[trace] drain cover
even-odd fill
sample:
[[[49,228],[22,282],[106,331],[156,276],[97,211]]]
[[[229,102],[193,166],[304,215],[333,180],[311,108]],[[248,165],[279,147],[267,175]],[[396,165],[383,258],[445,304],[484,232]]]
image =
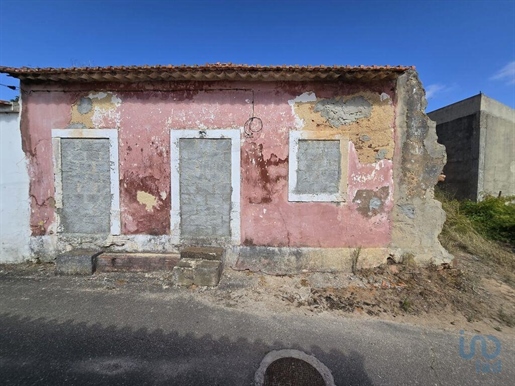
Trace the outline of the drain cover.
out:
[[[276,360],[269,365],[266,370],[264,380],[264,386],[288,386],[286,385],[327,386],[322,376],[315,368],[305,361],[295,358],[289,357]]]
[[[334,386],[334,380],[331,373],[328,368],[313,356],[298,350],[292,350],[288,349],[269,352],[262,361],[260,366],[255,376],[255,386]]]

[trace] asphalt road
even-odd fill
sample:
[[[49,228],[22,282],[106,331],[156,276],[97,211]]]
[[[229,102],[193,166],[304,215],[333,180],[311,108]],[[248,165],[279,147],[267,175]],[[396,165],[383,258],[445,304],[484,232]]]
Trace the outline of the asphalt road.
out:
[[[170,288],[161,291],[149,290],[144,284],[117,290],[108,290],[89,285],[87,279],[63,277],[33,278],[14,275],[0,275],[0,385],[253,385],[254,375],[263,357],[272,350],[296,349],[313,355],[331,370],[336,385],[512,385],[515,378],[515,341],[499,332],[497,336],[501,344],[501,353],[491,361],[483,358],[478,343],[475,357],[469,360],[460,357],[459,333],[386,322],[337,317],[329,314],[305,315],[299,312],[279,313],[253,312],[211,305],[186,290]],[[475,364],[479,360],[494,365],[501,363],[500,373],[478,372]],[[466,334],[464,340],[467,354],[473,334]],[[489,345],[487,352],[491,353],[495,350]]]

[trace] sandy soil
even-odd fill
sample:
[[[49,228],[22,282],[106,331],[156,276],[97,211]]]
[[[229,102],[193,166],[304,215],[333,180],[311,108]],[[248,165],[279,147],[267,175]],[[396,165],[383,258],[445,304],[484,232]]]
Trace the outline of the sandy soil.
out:
[[[347,317],[360,317],[389,320],[449,330],[474,330],[479,333],[491,333],[496,331],[515,336],[515,281],[484,264],[473,256],[461,253],[452,266],[447,265],[424,268],[411,265],[393,264],[349,274],[334,274],[320,273],[278,277],[246,272],[227,271],[219,287],[204,293],[206,298],[229,307],[252,309],[260,308],[267,311],[284,312],[293,309],[307,313],[331,312]],[[204,290],[192,287],[195,292]]]

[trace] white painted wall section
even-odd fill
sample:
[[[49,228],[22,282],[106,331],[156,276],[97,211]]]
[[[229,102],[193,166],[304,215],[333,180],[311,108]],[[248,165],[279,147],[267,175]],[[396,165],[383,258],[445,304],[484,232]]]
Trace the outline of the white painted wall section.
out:
[[[18,111],[0,111],[0,263],[19,263],[31,258],[29,245],[30,235],[30,212],[29,189],[29,179],[27,167],[27,161],[22,150]]]

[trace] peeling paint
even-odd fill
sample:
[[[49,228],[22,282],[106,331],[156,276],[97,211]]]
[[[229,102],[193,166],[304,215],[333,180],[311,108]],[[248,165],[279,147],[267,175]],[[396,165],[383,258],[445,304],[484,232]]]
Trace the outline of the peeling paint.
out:
[[[280,188],[279,181],[282,180],[286,183],[287,173],[285,166],[288,160],[288,156],[284,159],[278,158],[275,154],[271,154],[269,158],[265,159],[263,153],[263,145],[253,142],[245,150],[243,155],[243,162],[249,168],[244,175],[246,180],[254,185],[253,193],[248,199],[249,204],[255,204],[268,203],[272,201],[273,197]]]
[[[366,216],[357,210],[359,204],[352,201],[358,190],[377,190],[386,186],[391,192],[392,180],[390,153],[379,161],[375,159],[381,149],[389,149],[387,140],[382,144],[378,139],[380,135],[391,136],[393,121],[383,120],[393,108],[390,98],[381,100],[380,88],[370,91],[356,87],[347,90],[346,86],[328,91],[322,86],[262,84],[258,85],[233,84],[239,90],[216,90],[217,85],[208,85],[215,90],[194,90],[196,83],[191,83],[192,90],[163,92],[148,91],[132,92],[114,88],[113,92],[91,93],[71,93],[68,100],[64,99],[58,115],[62,122],[57,127],[75,129],[78,134],[105,123],[118,130],[121,232],[125,235],[153,235],[174,241],[170,231],[171,193],[170,130],[199,130],[206,131],[241,127],[252,113],[263,120],[263,129],[252,138],[241,137],[241,243],[272,246],[335,248],[354,247],[383,247],[389,244],[391,220],[389,216],[392,204],[389,196],[380,202],[372,197],[366,210],[376,215]],[[341,153],[342,185],[348,185],[348,202],[288,202],[289,132],[296,127],[308,134],[306,138],[313,139],[340,138],[345,149]],[[338,128],[332,127],[320,113],[312,110],[319,100],[339,100],[345,102],[354,97],[365,98],[371,105],[370,117],[364,117]],[[42,234],[47,234],[54,219],[38,215]],[[82,106],[79,113],[80,98],[90,98],[91,110]],[[102,111],[102,117],[94,117],[95,111]],[[52,183],[42,182],[41,187],[50,187]],[[369,150],[357,148],[371,144]],[[180,87],[172,84],[164,87]],[[74,113],[70,120],[70,108]],[[248,87],[255,87],[253,93]]]
[[[385,159],[388,154],[388,149],[375,149],[377,150],[375,160],[378,161]]]
[[[30,179],[29,196],[31,201],[30,222],[31,233],[32,237],[43,236],[55,231],[55,208],[48,204],[54,200],[53,156],[51,130],[56,127],[65,127],[69,122],[69,114],[72,95],[60,92],[44,93],[32,93],[29,86],[22,84],[22,106],[20,124],[20,128],[22,139],[22,148],[28,160],[28,171]],[[32,124],[37,121],[37,125]]]
[[[357,211],[363,215],[363,216],[370,217],[374,216],[380,213],[384,208],[384,204],[387,199],[389,195],[389,187],[386,186],[374,191],[372,190],[358,190],[352,202],[357,204]]]
[[[83,115],[88,113],[91,111],[92,107],[92,102],[91,98],[87,97],[82,97],[79,102],[77,106],[77,111],[81,114]]]
[[[371,105],[369,101],[361,96],[357,96],[345,101],[338,99],[331,99],[321,100],[316,103],[313,110],[315,112],[319,112],[321,116],[325,118],[333,128],[338,128],[343,125],[347,125],[360,119],[370,117],[371,111]]]
[[[137,194],[137,201],[141,204],[145,206],[147,211],[152,212],[154,207],[157,207],[158,203],[158,201],[156,197],[146,192],[142,191],[138,191]]]
[[[120,125],[120,113],[117,108],[121,105],[121,99],[113,93],[107,92],[99,92],[97,93],[91,93],[86,96],[80,97],[71,107],[71,116],[70,125],[81,125],[87,128],[118,128]]]
[[[263,120],[262,130],[249,138],[241,134],[241,170],[239,202],[241,226],[232,242],[263,248],[285,248],[292,251],[288,258],[293,265],[299,260],[295,248],[340,251],[331,258],[332,266],[342,266],[346,251],[359,247],[384,251],[391,245],[406,250],[415,240],[433,245],[437,235],[433,225],[426,225],[426,217],[436,210],[435,204],[426,209],[428,198],[442,162],[442,155],[424,119],[421,86],[416,82],[409,83],[403,92],[417,92],[417,98],[399,100],[392,81],[363,83],[351,82],[172,82],[106,83],[101,93],[87,90],[88,84],[22,84],[24,105],[21,125],[23,148],[29,162],[32,240],[42,251],[76,248],[82,240],[60,233],[56,226],[58,218],[53,197],[60,184],[53,177],[52,129],[68,129],[80,138],[91,129],[116,129],[119,163],[110,166],[119,169],[119,177],[111,183],[119,187],[121,236],[93,237],[87,244],[124,251],[149,250],[167,251],[178,247],[171,231],[172,190],[177,182],[172,180],[170,130],[234,130],[237,136],[244,123],[253,115]],[[346,184],[346,202],[292,202],[288,200],[289,167],[291,160],[288,148],[291,131],[301,132],[309,139],[341,139],[346,151],[341,153],[342,184]],[[370,105],[369,112],[356,114],[341,123],[324,110],[357,102],[357,108]],[[313,256],[309,255],[307,266],[313,266]],[[394,244],[392,234],[397,226]],[[37,92],[46,86],[49,91]],[[394,148],[394,133],[398,138]]]
[[[381,101],[390,100],[390,104],[391,103],[391,99],[389,95],[383,92],[383,93],[380,94],[380,99]]]
[[[390,196],[384,201],[377,215],[370,217],[359,214],[356,203],[318,202],[288,202],[288,168],[292,158],[286,152],[291,132],[301,122],[300,131],[309,139],[331,139],[340,138],[343,143],[349,144],[342,153],[342,168],[345,172],[344,184],[351,188],[352,195],[348,195],[351,200],[359,189],[378,189],[384,186],[390,187],[393,183],[391,160],[375,161],[375,156],[370,158],[370,163],[360,163],[354,144],[347,141],[348,134],[346,127],[354,127],[355,123],[336,129],[330,126],[320,114],[312,111],[314,105],[319,99],[348,98],[345,94],[318,93],[317,89],[307,92],[292,87],[290,93],[275,91],[273,100],[269,95],[266,110],[256,109],[259,117],[262,113],[265,118],[263,132],[258,139],[246,140],[242,149],[242,243],[249,245],[266,245],[272,247],[312,247],[335,248],[347,246],[377,247],[387,245],[390,237],[390,220],[389,215],[392,205]],[[274,156],[288,162],[266,167],[268,162],[275,160]],[[368,134],[368,130],[355,126],[356,138],[363,134]],[[374,103],[380,104],[380,93],[373,93]],[[285,96],[289,111],[280,110]],[[391,125],[387,125],[387,131],[392,135],[393,119]],[[367,93],[354,91],[351,95],[368,95]],[[351,172],[357,181],[350,180]],[[256,101],[261,95],[256,92]],[[360,122],[373,119],[363,118]],[[377,108],[373,106],[372,115]]]
[[[310,95],[310,99],[298,97],[289,101],[293,110],[296,128],[315,133],[331,131],[347,135],[350,141],[354,143],[361,163],[373,163],[380,159],[387,159],[391,160],[393,156],[394,144],[393,130],[395,117],[394,112],[394,107],[387,93],[375,93],[364,91],[350,95],[328,98],[317,98],[313,101],[314,94]]]
[[[160,193],[163,191],[163,181],[151,175],[140,174],[137,169],[132,171],[124,171],[122,178],[121,191],[122,195],[121,199],[122,211],[121,215],[122,223],[122,232],[126,234],[139,234],[162,235],[169,233],[170,225],[170,199],[169,194],[163,199]],[[157,175],[160,170],[156,168],[153,172]],[[170,167],[165,167],[168,172]]]
[[[338,247],[359,243],[363,245],[385,245],[389,236],[388,216],[374,216],[374,224],[369,224],[364,217],[356,213],[353,205],[336,205],[332,203],[304,203],[300,205],[288,202],[288,131],[295,126],[296,116],[292,113],[297,110],[299,104],[314,104],[318,100],[314,91],[300,92],[298,98],[287,92],[280,91],[273,85],[261,85],[255,92],[255,115],[263,118],[263,130],[252,140],[244,139],[241,152],[242,168],[242,230],[248,237],[242,235],[242,241],[246,238],[262,245],[288,245]],[[170,228],[170,175],[169,130],[197,127],[206,130],[222,127],[232,127],[245,121],[251,113],[249,91],[194,92],[188,98],[180,92],[115,93],[122,102],[113,100],[114,93],[92,93],[81,96],[91,98],[93,111],[96,103],[103,100],[115,105],[124,121],[119,127],[120,181],[122,232],[126,234],[166,235]],[[365,163],[358,167],[348,165],[357,180],[351,184],[358,189],[388,184],[387,178],[391,178],[389,160],[383,160],[372,165],[373,176],[365,173]],[[153,197],[148,206],[138,202],[138,191],[144,192]],[[355,133],[372,137],[367,129],[362,128]],[[85,125],[75,121],[75,126],[81,133]],[[322,135],[321,131],[311,130],[313,138]],[[347,156],[343,156],[342,165],[347,171]],[[336,135],[341,135],[333,128],[328,129]],[[326,100],[336,97],[322,94]],[[53,222],[41,217],[44,224]],[[68,107],[78,102],[76,98]],[[353,153],[349,160],[358,156]],[[43,233],[48,226],[43,224]],[[385,205],[385,214],[389,208]],[[320,114],[314,113],[321,120]]]
[[[296,114],[295,109],[296,104],[314,102],[317,100],[316,96],[314,92],[306,92],[302,94],[294,98],[295,99],[288,100],[288,103],[291,107],[292,113],[295,118],[295,127],[299,129],[301,129],[304,125],[304,121],[300,116]]]

